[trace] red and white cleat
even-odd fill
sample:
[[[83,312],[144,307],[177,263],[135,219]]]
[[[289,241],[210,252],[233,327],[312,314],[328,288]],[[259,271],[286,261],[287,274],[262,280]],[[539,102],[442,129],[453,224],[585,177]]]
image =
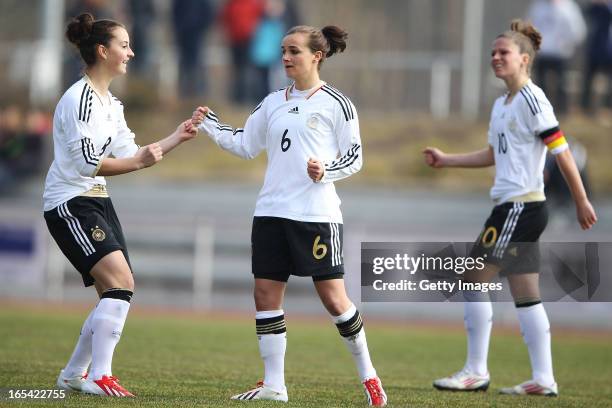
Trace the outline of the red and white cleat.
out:
[[[133,397],[135,396],[119,384],[119,380],[113,376],[102,376],[102,378],[95,380],[88,379],[84,381],[81,388],[81,393],[115,397]]]
[[[373,377],[375,378],[366,379],[363,383],[365,393],[368,401],[368,405],[373,406],[379,406],[381,407],[387,405],[387,396],[378,377]]]
[[[488,374],[485,376],[481,376],[471,373],[464,369],[448,377],[441,378],[434,381],[433,385],[436,389],[446,391],[485,391],[488,389],[490,382],[490,378]]]
[[[534,395],[554,397],[558,396],[558,391],[557,384],[553,384],[549,387],[544,386],[532,380],[529,380],[513,387],[503,388],[499,390],[500,394],[515,395]]]

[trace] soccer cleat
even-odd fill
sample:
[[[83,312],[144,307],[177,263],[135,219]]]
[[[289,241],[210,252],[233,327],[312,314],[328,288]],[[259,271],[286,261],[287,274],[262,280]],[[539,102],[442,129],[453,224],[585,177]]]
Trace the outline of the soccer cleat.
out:
[[[288,401],[288,395],[286,389],[281,392],[273,390],[263,384],[263,381],[258,381],[256,388],[250,390],[246,392],[232,396],[230,400],[239,400],[243,401],[258,400],[268,400],[286,402]]]
[[[365,393],[368,401],[368,405],[373,406],[379,406],[381,407],[387,405],[387,396],[378,377],[373,377],[375,378],[366,379],[363,383]]]
[[[113,376],[102,376],[102,378],[95,380],[85,380],[82,385],[81,392],[88,394],[115,397],[134,397],[134,395],[120,385],[118,379]]]
[[[485,376],[481,376],[471,373],[464,369],[448,377],[438,379],[433,382],[433,386],[438,390],[459,391],[485,391],[488,389],[490,382],[490,378],[488,374]]]
[[[558,389],[556,383],[549,387],[543,386],[533,380],[529,380],[513,387],[504,388],[500,389],[499,394],[516,395],[536,395],[554,397],[558,396]]]
[[[62,369],[57,379],[56,386],[61,389],[68,391],[75,391],[80,392],[82,388],[82,385],[85,381],[87,377],[87,373],[71,377],[64,376],[64,369]]]

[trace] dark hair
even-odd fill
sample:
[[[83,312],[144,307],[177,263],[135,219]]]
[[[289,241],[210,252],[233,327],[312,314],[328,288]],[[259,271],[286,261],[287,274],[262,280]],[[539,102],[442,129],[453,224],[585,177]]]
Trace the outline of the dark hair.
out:
[[[312,52],[320,51],[324,54],[318,65],[319,70],[321,65],[326,58],[328,58],[337,53],[342,52],[346,49],[346,41],[348,37],[348,33],[341,28],[333,25],[327,26],[320,29],[310,26],[301,25],[291,28],[285,35],[290,35],[296,33],[306,34],[308,37],[307,45]]]
[[[118,27],[124,27],[121,23],[111,20],[94,20],[94,17],[89,13],[84,13],[71,20],[67,27],[66,34],[67,39],[77,47],[84,62],[89,66],[95,65],[96,59],[96,46],[100,44],[108,47],[111,39],[113,38],[113,30]]]
[[[529,73],[537,52],[540,48],[542,37],[538,30],[531,23],[518,19],[516,19],[511,21],[510,30],[501,34],[496,38],[501,38],[501,37],[510,39],[515,42],[519,48],[520,53],[526,53],[530,56],[527,71]]]

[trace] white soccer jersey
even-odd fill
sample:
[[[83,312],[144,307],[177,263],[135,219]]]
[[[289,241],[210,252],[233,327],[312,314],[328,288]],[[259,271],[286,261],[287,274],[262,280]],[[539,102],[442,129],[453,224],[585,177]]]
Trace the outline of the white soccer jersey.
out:
[[[134,135],[128,127],[123,114],[123,106],[120,101],[109,93],[104,102],[94,90],[86,76],[70,87],[64,94],[56,106],[53,123],[54,158],[46,178],[44,196],[44,210],[48,211],[76,196],[88,191],[95,185],[106,185],[104,177],[96,176],[103,158],[112,155],[117,158],[133,157],[139,148],[134,141]]]
[[[350,100],[333,87],[325,84],[307,93],[293,90],[293,86],[271,93],[256,107],[247,120],[244,128],[235,129],[221,122],[211,110],[199,128],[205,132],[222,148],[240,157],[250,159],[256,157],[263,149],[267,151],[268,161],[264,183],[257,200],[254,215],[280,217],[299,221],[343,223],[339,200],[333,182],[349,176],[360,170],[363,159],[357,112]],[[307,162],[312,156],[326,164],[324,178],[316,184],[307,175]]]
[[[568,148],[550,103],[541,89],[530,81],[516,94],[510,103],[506,104],[507,93],[500,97],[494,103],[491,115],[488,134],[488,142],[494,150],[496,172],[494,184],[490,193],[492,199],[498,203],[506,202],[512,198],[535,192],[544,193],[543,173],[546,151],[546,146],[555,155]]]

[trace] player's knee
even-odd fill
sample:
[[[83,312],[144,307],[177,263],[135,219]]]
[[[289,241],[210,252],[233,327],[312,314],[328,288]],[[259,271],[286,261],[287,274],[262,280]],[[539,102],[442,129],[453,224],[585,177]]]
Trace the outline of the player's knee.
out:
[[[347,311],[351,304],[347,297],[329,297],[321,300],[329,313],[333,316],[339,316]]]
[[[254,298],[257,310],[274,310],[279,308],[280,304],[280,299],[275,291],[265,287],[258,287],[256,286],[254,290]]]
[[[122,287],[128,289],[133,292],[135,288],[135,284],[133,276],[131,272],[130,270],[124,278],[124,282],[122,285]]]

